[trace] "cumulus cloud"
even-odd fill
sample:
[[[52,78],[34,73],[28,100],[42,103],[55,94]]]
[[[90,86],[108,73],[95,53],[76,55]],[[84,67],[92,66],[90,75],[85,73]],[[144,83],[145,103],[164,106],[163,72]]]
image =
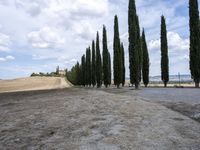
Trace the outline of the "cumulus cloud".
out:
[[[179,34],[174,32],[168,32],[168,39],[169,45],[169,49],[171,49],[179,53],[181,51],[186,51],[186,53],[189,49],[189,39],[185,39],[181,38]]]
[[[27,1],[21,0],[15,0],[15,4],[16,8],[25,10],[25,12],[26,12],[30,15],[34,17],[40,14],[43,8],[45,8],[47,4],[46,1],[34,0],[25,0]]]
[[[6,52],[10,50],[9,47],[11,43],[10,37],[9,36],[2,33],[0,33],[0,51]]]
[[[187,72],[184,70],[189,70],[188,67],[189,69],[188,63],[189,65],[189,39],[187,38],[182,38],[178,33],[174,32],[168,32],[167,36],[168,40],[168,47],[170,71],[171,74],[177,73],[177,71],[180,72]],[[157,40],[151,40],[148,42],[148,46],[150,55],[151,63],[151,74],[155,75],[160,73],[160,67],[158,67],[160,64],[160,39],[155,39]]]
[[[7,56],[5,57],[0,57],[0,61],[4,61],[2,62],[8,61],[15,60],[15,57],[13,56]]]
[[[173,52],[178,53],[181,51],[184,52],[182,51],[187,52],[189,49],[189,39],[185,39],[181,38],[179,34],[174,32],[168,32],[167,36],[168,40],[168,42],[169,52]],[[149,45],[148,43],[150,51],[156,51],[160,50],[160,39],[155,39],[157,40],[153,40],[149,41]]]
[[[3,5],[8,5],[10,1],[11,0],[0,0],[0,4]]]
[[[91,24],[87,22],[83,21],[78,24],[74,24],[73,28],[72,26],[74,32],[77,35],[86,40],[91,40],[94,36],[96,32],[93,28]]]
[[[28,39],[31,44],[34,48],[39,48],[43,49],[52,48],[56,48],[63,44],[64,44],[65,40],[64,38],[60,36],[57,30],[49,27],[44,27],[42,28],[38,31],[34,31],[28,34]]]
[[[11,56],[6,56],[6,60],[15,60],[15,57]]]
[[[108,0],[86,0],[88,1],[82,0],[75,0],[75,2],[73,3],[71,12],[73,16],[80,17],[84,16],[86,17],[88,16],[93,17],[97,17],[102,16],[108,13]]]
[[[6,59],[1,57],[0,56],[0,61],[6,61]]]
[[[113,53],[113,18],[116,13],[119,18],[119,28],[122,42],[124,43],[126,54],[126,63],[127,77],[129,73],[128,54],[128,13],[128,1],[120,0],[0,0],[0,20],[2,20],[2,28],[0,28],[0,32],[7,34],[2,37],[0,33],[0,54],[8,51],[11,49],[23,57],[28,57],[33,58],[26,64],[34,65],[35,61],[38,64],[46,62],[51,67],[47,67],[51,72],[52,66],[62,65],[70,68],[78,59],[80,62],[80,57],[85,52],[85,48],[91,45],[91,41],[95,38],[97,29],[100,31],[100,39],[102,39],[102,25],[105,24],[107,28],[108,41],[109,45],[109,52]],[[188,18],[186,14],[181,12],[188,12],[187,10],[188,2],[180,0],[175,1],[173,0],[136,0],[138,14],[140,19],[140,25],[145,28],[148,45],[150,51],[151,67],[151,75],[156,75],[160,74],[159,66],[160,62],[160,41],[158,40],[160,36],[160,16],[163,14],[166,18],[167,28],[169,32],[168,37],[170,61],[175,67],[176,64],[181,62],[182,67],[185,72],[189,72],[189,67],[185,66],[189,59],[188,52],[189,48],[188,31]],[[4,61],[6,57],[2,57],[0,61]],[[12,37],[12,45],[11,42],[10,37]],[[54,65],[50,63],[54,61]]]

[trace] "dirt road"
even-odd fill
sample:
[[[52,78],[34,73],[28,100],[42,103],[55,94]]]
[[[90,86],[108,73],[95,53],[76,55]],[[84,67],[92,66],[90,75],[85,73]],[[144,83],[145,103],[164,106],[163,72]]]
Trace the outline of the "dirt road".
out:
[[[0,149],[4,150],[5,149],[41,149],[86,150],[140,150],[169,150],[173,149],[180,150],[200,150],[199,140],[200,142],[200,124],[197,122],[187,117],[158,104],[142,101],[138,94],[126,95],[122,95],[89,89],[71,88],[72,89],[42,91],[0,94]],[[115,93],[119,93],[118,89]]]

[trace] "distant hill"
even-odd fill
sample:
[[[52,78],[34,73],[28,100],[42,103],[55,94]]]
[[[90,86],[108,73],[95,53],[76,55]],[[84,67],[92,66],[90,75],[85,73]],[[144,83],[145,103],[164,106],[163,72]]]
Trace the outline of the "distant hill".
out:
[[[183,82],[191,82],[194,80],[191,79],[191,75],[180,75],[180,81]],[[174,82],[178,82],[179,80],[179,76],[177,75],[170,75],[169,78],[170,81]],[[150,81],[153,82],[157,82],[161,81],[161,76],[152,76],[154,77],[150,77]]]
[[[192,78],[191,80],[191,75],[180,75],[180,81],[183,82],[193,82]],[[150,82],[161,82],[161,76],[150,76]],[[179,76],[177,75],[170,75],[169,78],[170,82],[179,82]],[[126,80],[131,80],[128,78],[126,78]]]
[[[58,77],[30,77],[28,78],[22,78],[10,80],[1,80],[0,83],[0,93],[7,92],[25,91],[40,90],[56,89],[60,89],[69,87],[73,86],[64,78]]]

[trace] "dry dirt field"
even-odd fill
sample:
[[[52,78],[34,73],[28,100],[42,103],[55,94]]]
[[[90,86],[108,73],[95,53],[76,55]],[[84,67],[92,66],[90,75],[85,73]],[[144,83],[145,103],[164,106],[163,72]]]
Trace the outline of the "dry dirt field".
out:
[[[0,149],[4,150],[34,150],[39,149],[58,150],[200,150],[200,123],[178,112],[174,111],[154,102],[149,102],[142,98],[138,91],[127,89],[123,90],[114,89],[104,90],[73,88],[68,89],[40,91],[35,91],[12,93],[8,93],[0,94]]]
[[[54,89],[70,87],[71,86],[70,83],[65,81],[65,78],[53,77],[30,77],[28,78],[22,78],[10,80],[0,80],[0,93],[6,92],[23,91],[37,90]]]

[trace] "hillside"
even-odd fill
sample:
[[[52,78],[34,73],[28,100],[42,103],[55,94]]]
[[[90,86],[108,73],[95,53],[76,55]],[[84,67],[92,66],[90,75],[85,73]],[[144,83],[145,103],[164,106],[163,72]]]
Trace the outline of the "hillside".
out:
[[[65,80],[65,78],[55,77],[31,77],[27,78],[22,78],[11,80],[0,80],[0,93],[7,92],[25,91],[38,90],[54,89],[58,89],[65,88],[72,86],[70,85],[72,84]]]

